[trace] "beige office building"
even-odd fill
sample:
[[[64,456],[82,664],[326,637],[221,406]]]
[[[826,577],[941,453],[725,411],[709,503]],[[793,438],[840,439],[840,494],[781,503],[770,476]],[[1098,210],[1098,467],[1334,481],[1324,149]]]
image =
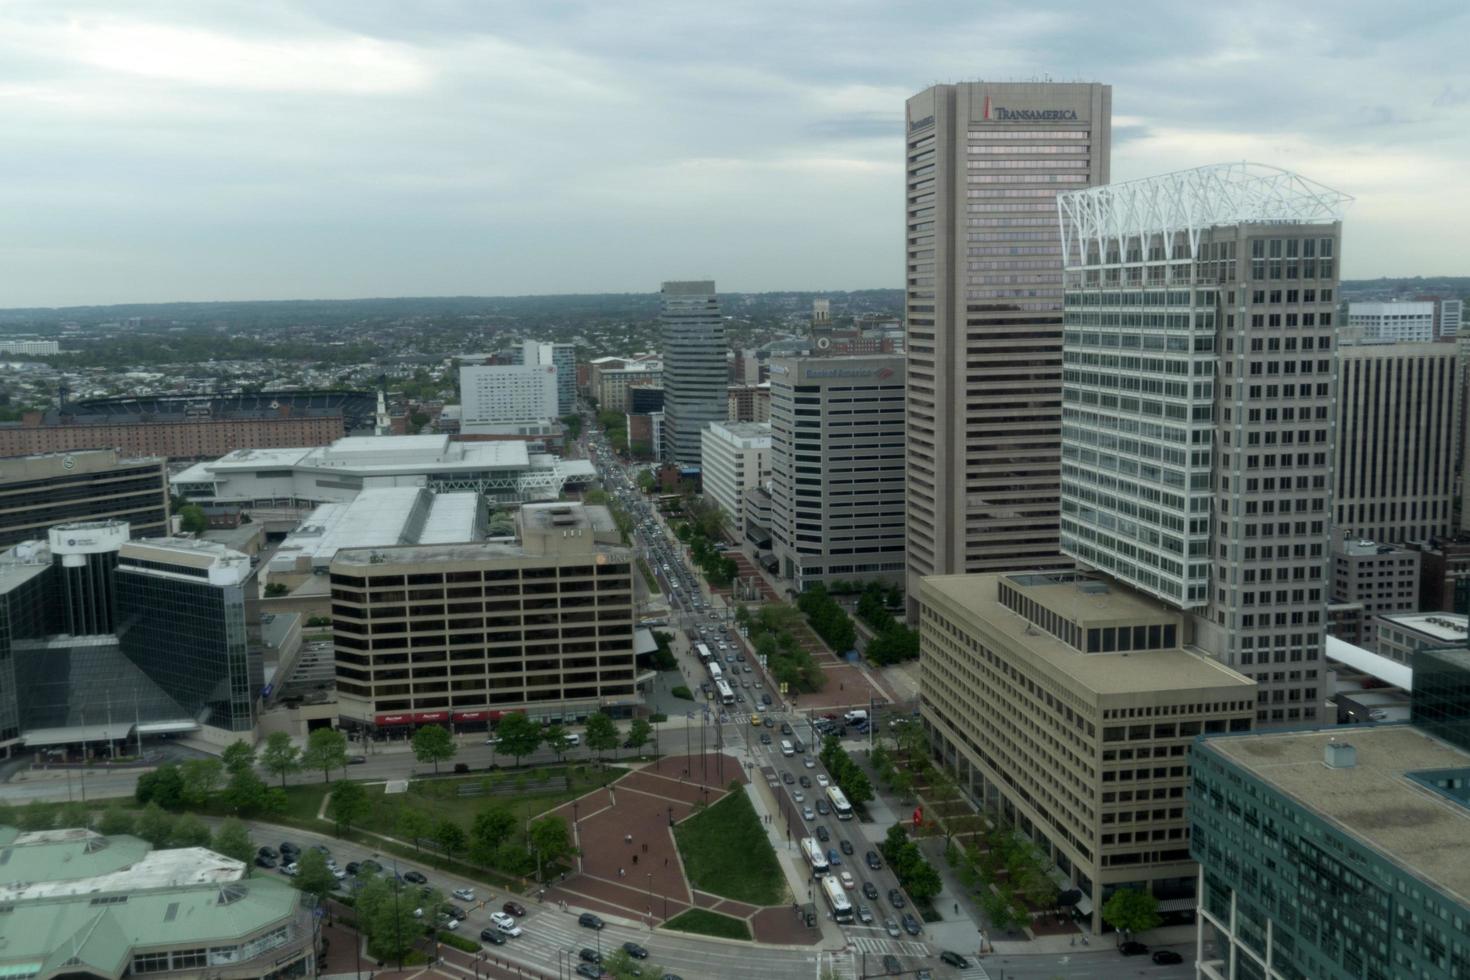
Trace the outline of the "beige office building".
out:
[[[128,458],[109,448],[0,458],[0,549],[27,540],[45,538],[47,529],[58,524],[98,521],[126,521],[133,537],[156,537],[169,533],[169,492],[166,459],[156,456]]]
[[[576,718],[598,710],[625,714],[636,701],[632,561],[606,508],[563,503],[523,505],[518,518],[519,541],[353,549],[338,551],[330,566],[338,698],[342,724],[357,729],[405,729],[428,723],[482,726],[505,712],[520,711],[539,719]]]
[[[1097,83],[976,83],[932,86],[907,101],[906,257],[908,526],[906,559],[910,609],[923,575],[1071,566],[1060,554],[1058,536],[1063,292],[1056,194],[1109,181],[1111,88]]]
[[[995,810],[1038,843],[1084,897],[1078,908],[1099,931],[1101,907],[1118,884],[1144,886],[1161,899],[1161,911],[1193,910],[1196,869],[1189,852],[1186,804],[1190,742],[1199,734],[1251,730],[1255,707],[1255,682],[1192,649],[1189,616],[1130,589],[1079,573],[1058,572],[926,577],[920,587],[921,713],[935,752],[974,802]]]

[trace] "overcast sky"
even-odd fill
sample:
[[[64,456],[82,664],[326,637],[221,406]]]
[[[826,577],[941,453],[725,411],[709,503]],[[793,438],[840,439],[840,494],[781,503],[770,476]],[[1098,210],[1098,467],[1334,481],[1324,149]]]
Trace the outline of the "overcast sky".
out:
[[[902,119],[904,98],[936,81],[1088,79],[1113,84],[1113,180],[1241,158],[1286,166],[1356,197],[1345,229],[1344,275],[1470,274],[1470,5],[1463,0],[1198,4],[953,0],[771,2],[488,0],[0,1],[0,306],[223,299],[653,291],[664,278],[715,278],[722,290],[894,288],[902,283]]]

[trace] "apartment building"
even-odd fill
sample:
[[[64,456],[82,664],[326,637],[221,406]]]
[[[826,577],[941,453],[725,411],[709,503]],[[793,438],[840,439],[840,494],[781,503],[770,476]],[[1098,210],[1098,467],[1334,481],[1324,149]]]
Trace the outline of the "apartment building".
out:
[[[599,710],[625,715],[636,704],[632,552],[621,546],[619,533],[606,507],[549,502],[520,507],[516,544],[488,542],[340,550],[330,570],[340,724],[358,730],[407,730],[424,723],[484,725],[506,712],[519,711],[538,719],[577,718]]]
[[[1189,746],[1199,734],[1249,731],[1255,711],[1255,682],[1191,648],[1190,618],[1178,609],[1096,576],[1066,572],[927,577],[920,589],[921,714],[937,759],[954,771],[959,784],[976,803],[995,810],[1042,847],[1084,899],[1077,908],[1101,931],[1100,909],[1118,885],[1148,887],[1169,913],[1193,909],[1196,869],[1189,853],[1187,804]]]
[[[1419,598],[1420,555],[1417,551],[1378,544],[1370,540],[1349,538],[1336,542],[1332,554],[1334,603],[1351,603],[1361,605],[1362,619],[1359,634],[1361,643],[1373,650],[1376,642],[1378,617],[1390,614],[1417,611]]]

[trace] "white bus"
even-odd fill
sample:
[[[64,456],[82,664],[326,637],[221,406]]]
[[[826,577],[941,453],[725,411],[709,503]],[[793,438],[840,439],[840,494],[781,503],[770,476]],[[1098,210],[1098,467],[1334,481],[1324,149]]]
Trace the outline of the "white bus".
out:
[[[853,810],[848,800],[837,786],[832,785],[827,788],[827,795],[838,820],[851,820],[853,816]]]
[[[723,670],[718,663],[712,662],[708,665],[709,676],[717,682],[723,680]]]
[[[830,867],[821,844],[814,838],[808,837],[801,840],[801,849],[814,877],[822,877],[830,873]]]
[[[852,906],[841,883],[836,876],[829,875],[821,879],[821,885],[823,894],[836,922],[841,923],[851,923],[854,919],[854,914]]]
[[[694,649],[699,659],[702,664],[709,664],[714,661],[714,657],[707,645],[703,643],[696,643]]]
[[[715,688],[718,700],[724,705],[731,705],[735,704],[735,697],[732,689],[728,683],[722,679],[715,680]]]

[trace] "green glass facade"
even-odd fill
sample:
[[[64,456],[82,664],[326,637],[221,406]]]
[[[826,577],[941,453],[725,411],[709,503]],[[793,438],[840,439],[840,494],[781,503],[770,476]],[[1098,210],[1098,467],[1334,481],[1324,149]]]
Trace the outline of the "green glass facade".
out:
[[[1434,648],[1417,651],[1411,659],[1414,686],[1411,697],[1412,724],[1470,752],[1470,651],[1463,648]]]
[[[1191,851],[1201,868],[1200,907],[1206,919],[1228,929],[1233,919],[1234,942],[1221,942],[1226,959],[1201,975],[1232,976],[1238,980],[1273,977],[1289,980],[1335,980],[1341,978],[1447,980],[1470,977],[1470,907],[1381,851],[1214,749],[1233,735],[1197,741],[1192,752]],[[1467,841],[1458,848],[1446,848],[1443,860],[1465,862]],[[1375,802],[1376,816],[1387,827],[1400,817]],[[1347,739],[1359,738],[1357,729],[1341,729]]]

